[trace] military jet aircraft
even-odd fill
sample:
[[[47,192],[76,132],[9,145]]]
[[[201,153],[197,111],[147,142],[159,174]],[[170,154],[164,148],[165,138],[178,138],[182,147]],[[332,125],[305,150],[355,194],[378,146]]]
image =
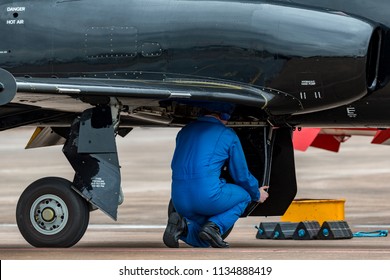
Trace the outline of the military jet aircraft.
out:
[[[228,125],[235,129],[241,140],[251,172],[264,184],[270,184],[270,199],[260,205],[251,205],[243,216],[282,215],[293,199],[297,189],[291,132],[295,127],[316,126],[333,126],[385,127],[390,124],[385,114],[390,90],[388,85],[390,46],[388,3],[384,0],[359,1],[351,0],[341,4],[335,1],[135,0],[5,0],[0,5],[0,131],[23,126],[38,127],[26,147],[31,148],[62,144],[64,154],[75,171],[74,182],[58,177],[44,177],[29,185],[19,199],[16,212],[18,228],[28,243],[37,247],[71,247],[81,239],[88,227],[90,211],[99,209],[115,220],[122,198],[119,160],[116,147],[116,135],[125,136],[135,127],[180,127],[196,118],[204,108],[231,105],[235,107]]]

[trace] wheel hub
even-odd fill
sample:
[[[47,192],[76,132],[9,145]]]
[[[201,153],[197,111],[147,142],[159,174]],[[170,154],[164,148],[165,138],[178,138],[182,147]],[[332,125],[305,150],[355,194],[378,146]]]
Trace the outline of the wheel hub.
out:
[[[67,205],[65,203],[61,198],[57,196],[52,194],[48,194],[40,197],[35,200],[30,210],[30,220],[35,229],[42,234],[47,235],[53,235],[61,231],[65,226],[67,222],[69,214]]]
[[[45,220],[47,222],[51,222],[56,217],[55,214],[54,210],[51,208],[45,208],[43,211],[41,217],[42,215],[43,220]]]

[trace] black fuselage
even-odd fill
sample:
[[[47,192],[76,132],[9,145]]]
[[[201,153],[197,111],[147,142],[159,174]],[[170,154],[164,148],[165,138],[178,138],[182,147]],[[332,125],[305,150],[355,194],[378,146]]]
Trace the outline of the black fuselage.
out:
[[[386,31],[386,36],[383,37],[383,53],[381,59],[381,63],[384,74],[382,81],[381,89],[363,99],[339,108],[302,116],[293,117],[289,122],[293,125],[329,127],[381,127],[385,128],[390,127],[390,123],[388,115],[390,104],[390,85],[388,82],[390,67],[390,37],[388,31]],[[301,4],[333,10],[337,10],[369,19],[379,23],[390,28],[390,18],[389,14],[390,8],[390,3],[386,0],[360,1],[317,0],[278,0],[269,2],[280,3]]]
[[[69,1],[38,0],[34,1],[5,1],[0,6],[1,16],[0,66],[10,72],[16,77],[70,77],[112,79],[163,80],[169,78],[210,79],[267,88],[280,92],[298,100],[302,105],[299,111],[292,109],[291,114],[300,114],[339,106],[357,100],[378,89],[386,74],[378,59],[382,52],[382,41],[386,31],[377,23],[335,13],[298,6],[274,4],[267,1],[177,1],[95,0]]]

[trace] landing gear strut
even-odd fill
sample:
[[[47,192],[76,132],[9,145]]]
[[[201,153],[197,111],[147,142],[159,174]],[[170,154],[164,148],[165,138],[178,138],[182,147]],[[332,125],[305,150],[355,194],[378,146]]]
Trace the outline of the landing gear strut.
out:
[[[120,169],[115,138],[115,122],[112,118],[112,110],[108,105],[87,110],[82,115],[80,119],[76,119],[71,127],[70,135],[63,148],[63,152],[75,171],[73,186],[75,190],[95,207],[98,208],[115,220],[117,219],[117,211],[120,192]]]

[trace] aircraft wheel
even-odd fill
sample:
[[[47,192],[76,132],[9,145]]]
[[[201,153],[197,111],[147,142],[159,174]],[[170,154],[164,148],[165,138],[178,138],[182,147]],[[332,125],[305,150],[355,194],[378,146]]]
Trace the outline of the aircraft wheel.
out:
[[[46,177],[38,180],[29,185],[21,195],[18,202],[16,212],[16,218],[18,227],[25,240],[33,246],[38,247],[57,247],[61,248],[70,247],[76,244],[83,236],[87,228],[89,221],[89,208],[87,202],[71,188],[71,182],[65,179],[56,177]]]

